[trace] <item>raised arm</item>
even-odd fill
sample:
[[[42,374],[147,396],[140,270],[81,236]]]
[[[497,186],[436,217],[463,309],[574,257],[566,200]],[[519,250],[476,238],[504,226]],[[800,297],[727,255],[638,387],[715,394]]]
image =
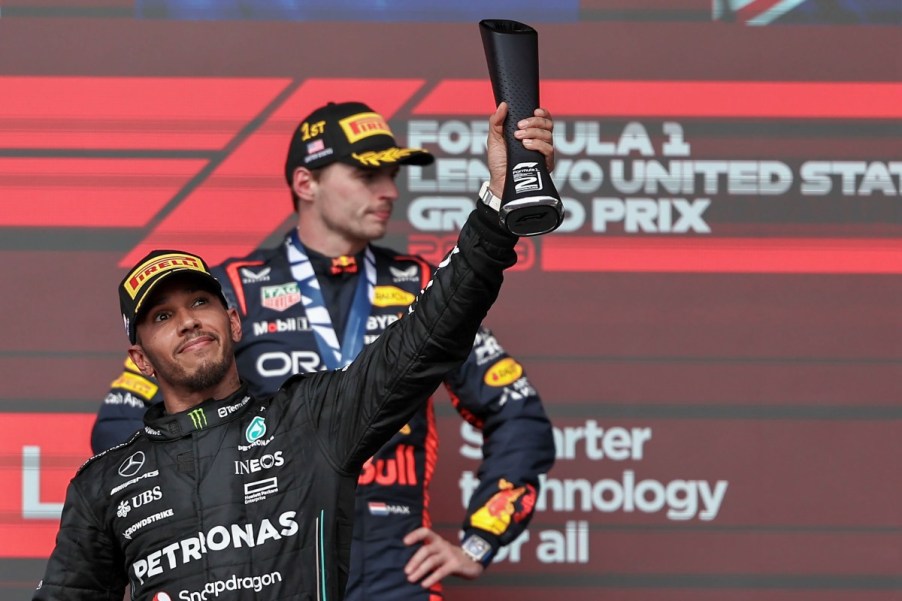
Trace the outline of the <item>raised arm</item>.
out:
[[[355,470],[397,431],[435,389],[447,373],[461,364],[469,354],[479,326],[498,294],[503,277],[502,271],[516,262],[514,247],[518,239],[500,225],[497,211],[478,201],[477,206],[460,233],[457,246],[442,263],[406,317],[392,325],[338,377],[317,375],[310,377],[307,406],[312,408],[311,419],[325,429],[337,463],[347,470]],[[490,167],[490,189],[502,191],[506,174],[506,153],[501,127],[507,111],[503,103],[489,119],[488,160]],[[551,120],[546,111],[538,108],[535,116],[518,124],[521,141],[552,161]]]

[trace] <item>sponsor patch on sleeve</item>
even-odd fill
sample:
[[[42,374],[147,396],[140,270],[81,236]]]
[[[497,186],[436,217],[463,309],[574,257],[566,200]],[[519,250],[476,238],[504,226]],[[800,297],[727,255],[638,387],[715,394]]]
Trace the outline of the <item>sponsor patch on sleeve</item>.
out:
[[[517,510],[516,503],[527,491],[526,487],[515,487],[505,479],[500,479],[499,484],[499,492],[495,493],[486,504],[470,516],[470,524],[475,527],[497,535],[503,534],[509,527],[513,517]]]
[[[498,361],[487,370],[484,377],[484,381],[487,385],[495,387],[502,387],[507,386],[517,381],[523,374],[523,368],[517,361],[510,357],[506,357]]]

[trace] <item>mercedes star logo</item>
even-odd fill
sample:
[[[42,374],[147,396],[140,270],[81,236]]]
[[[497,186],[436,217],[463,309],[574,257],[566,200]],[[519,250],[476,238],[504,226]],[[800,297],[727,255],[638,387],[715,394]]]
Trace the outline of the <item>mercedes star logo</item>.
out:
[[[138,451],[125,460],[121,465],[118,471],[119,475],[125,477],[129,477],[134,475],[143,467],[145,460],[145,456],[142,451]]]

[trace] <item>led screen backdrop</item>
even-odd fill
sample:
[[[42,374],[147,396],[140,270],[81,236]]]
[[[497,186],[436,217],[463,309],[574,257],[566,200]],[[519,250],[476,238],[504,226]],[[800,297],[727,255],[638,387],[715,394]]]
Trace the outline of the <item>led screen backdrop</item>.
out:
[[[518,17],[539,29],[543,102],[556,118],[557,165],[553,178],[567,205],[566,222],[555,235],[520,241],[520,259],[488,321],[543,396],[555,426],[558,461],[546,478],[533,525],[478,582],[450,582],[448,599],[707,600],[896,600],[902,588],[902,545],[900,401],[901,320],[902,58],[899,2],[683,2],[594,0],[560,3],[455,3],[454,9],[369,11],[365,3],[208,3],[161,2],[9,0],[0,9],[0,278],[4,282],[0,334],[0,591],[2,598],[25,598],[41,574],[54,537],[66,482],[86,458],[92,417],[121,364],[125,343],[113,290],[125,267],[152,247],[175,246],[198,252],[213,262],[276,242],[292,221],[291,202],[281,174],[288,137],[301,116],[328,100],[362,99],[387,116],[398,138],[436,153],[435,166],[404,169],[388,244],[438,260],[449,246],[486,173],[483,140],[492,96],[476,22],[481,18]],[[480,439],[439,395],[440,461],[432,495],[436,527],[454,537],[478,464]]]

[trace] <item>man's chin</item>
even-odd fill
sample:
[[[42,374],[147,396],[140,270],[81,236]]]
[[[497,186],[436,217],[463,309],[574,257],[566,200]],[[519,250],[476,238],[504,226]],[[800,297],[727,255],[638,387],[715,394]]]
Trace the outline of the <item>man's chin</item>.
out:
[[[366,229],[363,237],[368,241],[377,240],[382,238],[386,235],[388,228],[388,222],[379,222],[373,224]]]
[[[181,372],[177,380],[179,384],[194,392],[202,392],[214,387],[222,381],[228,369],[227,363],[220,357],[200,357],[195,361],[183,362]]]

